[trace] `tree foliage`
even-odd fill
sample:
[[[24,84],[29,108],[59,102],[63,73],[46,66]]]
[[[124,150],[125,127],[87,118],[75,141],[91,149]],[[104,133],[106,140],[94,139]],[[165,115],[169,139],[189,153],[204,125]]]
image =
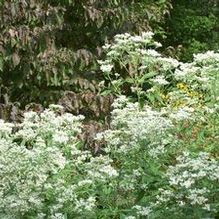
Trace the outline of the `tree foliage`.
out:
[[[0,7],[0,68],[1,94],[2,102],[15,101],[19,100],[24,105],[33,101],[40,102],[46,104],[57,100],[64,90],[70,90],[77,93],[83,91],[88,91],[97,92],[97,85],[96,81],[98,81],[96,59],[101,56],[101,47],[105,41],[117,33],[124,32],[138,32],[155,27],[159,31],[159,25],[170,6],[169,0],[161,1],[142,0],[140,1],[112,0],[108,1],[92,0],[75,1],[73,0],[12,0],[6,1],[2,0]]]
[[[171,11],[170,16],[167,20],[167,22],[165,25],[165,29],[167,33],[167,39],[165,44],[169,46],[173,46],[174,48],[178,48],[175,55],[179,58],[183,60],[192,60],[193,53],[197,53],[202,52],[209,50],[215,50],[219,49],[218,39],[219,37],[218,33],[219,31],[219,2],[216,0],[198,0],[176,0],[172,2],[173,9]]]

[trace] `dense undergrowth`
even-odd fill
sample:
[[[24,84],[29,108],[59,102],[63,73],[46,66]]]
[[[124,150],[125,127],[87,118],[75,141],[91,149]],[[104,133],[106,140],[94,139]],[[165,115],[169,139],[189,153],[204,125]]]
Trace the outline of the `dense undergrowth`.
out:
[[[84,218],[124,218],[128,219],[141,218],[157,219],[168,218],[172,219],[195,218],[219,218],[219,165],[218,161],[219,123],[219,53],[209,52],[195,55],[192,63],[181,63],[174,59],[163,57],[157,50],[161,45],[153,40],[151,31],[138,36],[133,36],[126,34],[116,36],[114,43],[105,45],[104,48],[106,55],[104,60],[99,61],[105,80],[101,84],[102,94],[112,94],[117,96],[113,104],[110,124],[108,129],[97,134],[95,140],[103,145],[102,152],[98,155],[83,148],[83,141],[79,138],[82,127],[83,116],[75,116],[69,113],[65,113],[62,106],[52,105],[41,113],[31,111],[24,114],[24,120],[20,123],[10,123],[0,120],[0,219],[23,219],[42,218],[61,219]]]

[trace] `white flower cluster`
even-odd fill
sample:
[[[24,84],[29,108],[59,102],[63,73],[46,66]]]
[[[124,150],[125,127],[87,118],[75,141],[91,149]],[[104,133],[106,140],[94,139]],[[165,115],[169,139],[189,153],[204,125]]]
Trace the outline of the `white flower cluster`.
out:
[[[134,216],[129,216],[125,217],[125,219],[136,219],[136,217]]]
[[[200,92],[201,90],[208,91],[210,95],[211,94],[214,93],[217,88],[217,84],[219,83],[219,76],[218,72],[219,68],[219,53],[216,53],[212,51],[208,51],[208,52],[202,54],[198,54],[194,56],[194,61],[191,63],[181,63],[178,69],[177,68],[174,74],[176,80],[183,82],[188,85],[189,85],[191,89],[195,90]]]
[[[117,34],[114,38],[117,46],[114,45],[110,47],[112,48],[113,46],[113,49],[117,48],[118,44],[119,46],[126,46],[128,44],[138,43],[140,44],[144,43],[146,44],[150,43],[153,37],[154,33],[149,31],[147,32],[142,32],[141,35],[139,35],[133,36],[128,33],[122,34]],[[160,46],[160,44],[156,44],[159,46]],[[122,47],[118,47],[120,48]]]
[[[104,182],[110,180],[110,179],[118,176],[118,173],[116,169],[112,167],[111,163],[114,161],[107,156],[98,156],[100,157],[91,158],[90,162],[86,164],[85,171],[87,172],[89,179],[97,180],[100,181],[100,180]]]
[[[100,69],[103,73],[105,77],[109,82],[106,87],[101,88],[106,89],[110,92],[120,95],[125,92],[123,92],[124,84],[130,84],[131,91],[136,94],[137,94],[138,98],[148,96],[148,94],[144,87],[145,82],[150,84],[153,88],[149,91],[154,91],[153,87],[158,87],[158,90],[165,85],[168,85],[170,76],[174,71],[181,64],[177,60],[169,57],[163,57],[156,49],[162,45],[153,39],[153,32],[145,32],[140,35],[134,36],[127,34],[120,34],[115,36],[113,44],[107,44],[103,47],[106,55],[104,60],[98,61],[100,65]]]
[[[194,57],[194,61],[197,63],[206,65],[210,64],[214,64],[219,62],[219,53],[217,53],[213,51],[208,51],[204,53],[195,54]]]
[[[0,174],[1,178],[0,185],[0,212],[5,212],[6,216],[13,215],[21,219],[26,212],[38,209],[42,209],[44,201],[43,194],[45,192],[44,187],[49,185],[53,188],[57,185],[53,182],[52,178],[56,176],[65,166],[67,162],[60,149],[56,147],[33,148],[32,151],[28,149],[10,141],[11,140],[0,139]]]
[[[101,71],[106,72],[106,73],[111,72],[111,71],[113,67],[113,65],[111,64],[103,63],[102,61],[102,65],[100,67]]]
[[[139,180],[144,173],[140,168],[137,169],[133,169],[132,171],[125,173],[126,170],[121,170],[123,171],[122,174],[123,177],[122,178],[120,181],[120,183],[119,187],[122,191],[127,192],[132,192],[136,190],[136,188],[138,188],[145,189],[145,185],[141,184],[139,184]],[[134,168],[134,166],[132,167]]]
[[[76,202],[76,208],[78,211],[79,212],[83,212],[84,210],[88,211],[92,211],[95,206],[96,206],[95,204],[96,200],[95,197],[90,197],[87,199],[81,199]]]
[[[157,58],[157,61],[161,62],[163,65],[163,69],[166,70],[170,70],[178,67],[180,63],[175,59],[168,57],[169,58],[164,57],[161,57]]]
[[[170,83],[165,79],[163,75],[159,76],[158,76],[153,79],[151,79],[152,83],[153,81],[154,83],[162,86],[162,85],[166,85]]]
[[[155,57],[159,57],[162,55],[155,50],[153,49],[140,49],[137,51],[139,51],[141,55],[145,55]]]
[[[10,136],[12,132],[12,130],[14,126],[14,125],[10,123],[4,122],[4,120],[0,119],[0,137],[4,137],[6,138]]]
[[[133,36],[127,33],[123,34],[119,34],[114,37],[114,43],[112,44],[108,44],[108,43],[103,46],[103,48],[106,52],[106,60],[104,61],[97,61],[99,62],[101,71],[105,73],[110,73],[114,66],[113,63],[115,62],[112,60],[116,60],[119,57],[123,59],[123,53],[127,52],[134,55],[135,54],[140,56],[143,55],[147,57],[153,57],[153,58],[161,56],[156,50],[152,49],[146,49],[147,45],[153,46],[157,48],[161,46],[161,44],[153,40],[153,35],[155,35],[151,32],[143,32],[141,35]]]
[[[215,195],[215,191],[219,189],[218,185],[219,175],[219,164],[217,161],[210,157],[208,153],[200,152],[197,157],[192,157],[189,152],[184,152],[182,156],[177,157],[177,164],[174,166],[170,166],[166,174],[167,178],[168,178],[169,188],[172,187],[172,190],[168,189],[160,189],[161,194],[157,197],[157,201],[155,205],[159,206],[161,204],[171,201],[175,200],[176,205],[178,202],[178,207],[190,205],[200,206],[204,210],[210,211],[210,210],[214,211],[215,204],[217,204],[218,200]]]
[[[54,145],[60,145],[64,144],[65,145],[71,142],[72,144],[76,139],[76,134],[81,132],[81,121],[83,118],[83,116],[75,116],[69,113],[65,113],[58,116],[54,109],[55,105],[52,105],[53,110],[48,108],[39,115],[35,112],[28,112],[24,114],[24,121],[20,124],[16,124],[19,129],[13,136],[16,138],[20,139],[24,142],[38,141],[39,139]]]
[[[174,111],[169,115],[171,119],[173,119],[179,121],[193,119],[193,114],[195,110],[191,107],[188,107],[187,106],[179,108],[177,111]]]
[[[163,117],[161,113],[152,109],[151,107],[145,105],[143,109],[141,109],[138,103],[133,103],[129,102],[123,95],[114,102],[113,106],[116,107],[112,112],[111,130],[108,130],[98,135],[99,139],[101,137],[105,139],[108,143],[111,149],[116,147],[116,151],[120,153],[126,153],[133,148],[134,150],[138,147],[140,142],[144,142],[145,151],[149,149],[150,154],[153,154],[153,149],[157,151],[155,147],[160,147],[162,143],[159,139],[162,139],[165,134],[165,137],[167,133],[166,131],[172,127],[171,121],[167,118]],[[152,141],[152,144],[148,143]],[[158,152],[154,152],[156,154]],[[154,143],[157,142],[157,144]]]
[[[64,113],[61,106],[54,105],[39,114],[32,112],[28,112],[24,114],[24,122],[14,125],[0,120],[0,186],[0,218],[24,218],[28,217],[39,218],[50,218],[65,219],[67,212],[72,219],[77,214],[84,218],[96,207],[96,199],[94,195],[95,187],[98,183],[104,183],[118,176],[116,169],[112,165],[112,160],[107,156],[93,157],[89,151],[82,151],[77,148],[79,141],[76,137],[81,130],[81,124],[82,116],[74,116],[68,113]],[[89,188],[90,193],[83,191],[84,187]],[[13,125],[18,129],[12,133]]]
[[[149,215],[152,211],[153,210],[149,207],[145,207],[137,205],[136,205],[132,208],[136,209],[138,217],[139,216],[145,216],[145,217]]]
[[[177,185],[181,187],[189,188],[193,184],[201,179],[206,177],[211,180],[214,181],[219,179],[219,165],[217,161],[209,157],[209,154],[202,152],[201,152],[197,158],[192,158],[190,154],[186,152],[185,151],[183,155],[178,157],[177,160],[179,163],[174,166],[169,167],[167,174],[170,180],[170,185]]]

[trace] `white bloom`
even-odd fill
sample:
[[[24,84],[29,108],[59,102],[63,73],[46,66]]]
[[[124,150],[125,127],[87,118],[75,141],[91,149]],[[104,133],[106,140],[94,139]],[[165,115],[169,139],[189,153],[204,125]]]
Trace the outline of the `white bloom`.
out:
[[[136,205],[132,208],[136,209],[138,215],[143,216],[149,216],[149,215],[152,211],[151,207],[145,207],[137,205]]]
[[[87,199],[81,199],[76,202],[76,210],[79,212],[83,212],[84,210],[91,211],[92,211],[92,210],[95,206],[96,199],[94,198],[96,197],[90,197]]]
[[[154,33],[150,31],[146,32],[142,32],[142,34],[141,34],[143,38],[147,38],[152,39],[152,38],[154,35]]]
[[[106,65],[101,65],[100,67],[101,71],[106,72],[106,73],[111,72],[111,71],[113,67],[113,65],[109,64],[104,64]]]
[[[214,51],[208,51],[205,53],[194,54],[194,61],[199,63],[202,62],[206,62],[211,61],[215,62],[213,61],[218,62],[219,60],[219,53],[215,53]]]
[[[4,122],[1,118],[0,120],[0,136],[2,134],[6,135],[10,135],[12,131],[12,128],[15,126],[11,123],[8,123]]]
[[[186,188],[190,188],[193,183],[194,185],[195,181],[193,179],[189,179],[185,181],[180,183],[181,185],[182,186]]]
[[[113,168],[111,167],[113,166],[108,165],[107,166],[103,166],[99,171],[104,173],[108,175],[110,177],[114,177],[118,176],[118,172]]]
[[[119,76],[120,78],[120,74],[118,73],[113,74],[118,78]]]
[[[151,79],[152,82],[153,80],[153,82],[158,84],[161,85],[165,85],[169,84],[168,80],[167,82],[163,75],[160,76],[158,76],[154,79]]]
[[[154,157],[163,152],[164,152],[164,145],[160,145],[159,143],[153,144],[156,138],[158,139],[162,138],[161,136],[169,130],[173,126],[170,120],[164,117],[161,113],[154,110],[150,106],[145,106],[142,110],[138,103],[131,103],[127,101],[127,98],[121,97],[115,101],[113,105],[115,108],[112,112],[112,116],[111,129],[103,132],[104,140],[108,143],[108,147],[116,148],[116,153],[129,153],[130,150],[136,150],[139,146],[139,142],[147,141],[145,142],[151,141],[151,144],[144,144],[149,154]],[[156,132],[156,137],[154,136]]]
[[[174,112],[169,115],[171,117],[169,118],[175,119],[179,121],[188,119],[192,119],[192,115],[194,111],[194,109],[190,107],[182,107],[184,108],[180,108],[178,111]]]
[[[131,36],[130,39],[134,42],[139,43],[143,41],[143,40],[141,36]]]
[[[98,141],[103,140],[104,136],[104,134],[102,133],[97,133],[95,137],[95,141],[96,140]]]
[[[106,50],[110,48],[111,46],[111,45],[107,43],[108,44],[105,44],[102,48]]]
[[[189,71],[184,71],[177,69],[176,69],[174,73],[176,78],[178,79],[178,80],[183,78],[187,76],[188,72]]]
[[[151,49],[139,49],[138,51],[143,55],[151,56],[154,57],[158,57],[162,55],[155,50]]]
[[[162,44],[158,42],[154,42],[154,43],[156,47],[157,48],[162,47]]]
[[[136,217],[132,216],[126,216],[125,219],[136,219]]]
[[[89,185],[93,183],[93,181],[88,179],[87,180],[83,180],[78,183],[78,187],[79,186]]]
[[[24,114],[24,121],[26,122],[30,121],[28,122],[33,122],[38,120],[38,116],[36,112],[30,111],[26,112]]]
[[[65,219],[66,218],[64,214],[60,213],[56,213],[50,217],[52,218],[50,219]]]
[[[150,56],[157,57],[161,56],[161,54],[157,52],[157,51],[152,49],[148,49],[147,51],[146,49],[146,54]]]
[[[55,143],[61,144],[65,144],[69,141],[69,137],[68,137],[67,133],[66,133],[63,131],[56,131],[53,135],[53,139]]]
[[[161,61],[164,65],[165,69],[173,68],[177,68],[179,65],[180,64],[179,61],[175,60],[177,59],[162,57],[158,57],[157,60]]]

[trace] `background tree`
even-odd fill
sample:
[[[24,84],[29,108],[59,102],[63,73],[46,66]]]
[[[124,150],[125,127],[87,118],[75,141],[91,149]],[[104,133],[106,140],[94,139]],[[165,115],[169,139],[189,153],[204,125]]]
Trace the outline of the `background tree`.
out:
[[[180,59],[184,61],[192,60],[193,53],[203,52],[209,50],[219,50],[219,45],[218,41],[219,37],[219,2],[216,0],[173,0],[172,3],[172,9],[170,15],[167,19],[164,29],[166,30],[167,36],[165,46],[173,46],[174,48],[178,48],[175,55]]]
[[[163,20],[165,14],[167,14],[170,6],[169,0],[143,0],[139,1],[115,0],[106,1],[98,0],[83,0],[79,1],[73,0],[1,0],[0,9],[0,60],[1,102],[20,101],[23,106],[30,102],[37,102],[46,105],[51,102],[56,102],[65,90],[69,90],[77,93],[89,91],[97,93],[98,89],[97,83],[98,79],[96,60],[101,56],[101,47],[105,41],[117,33],[128,32],[138,32],[153,28],[158,32],[162,33],[160,24]]]

